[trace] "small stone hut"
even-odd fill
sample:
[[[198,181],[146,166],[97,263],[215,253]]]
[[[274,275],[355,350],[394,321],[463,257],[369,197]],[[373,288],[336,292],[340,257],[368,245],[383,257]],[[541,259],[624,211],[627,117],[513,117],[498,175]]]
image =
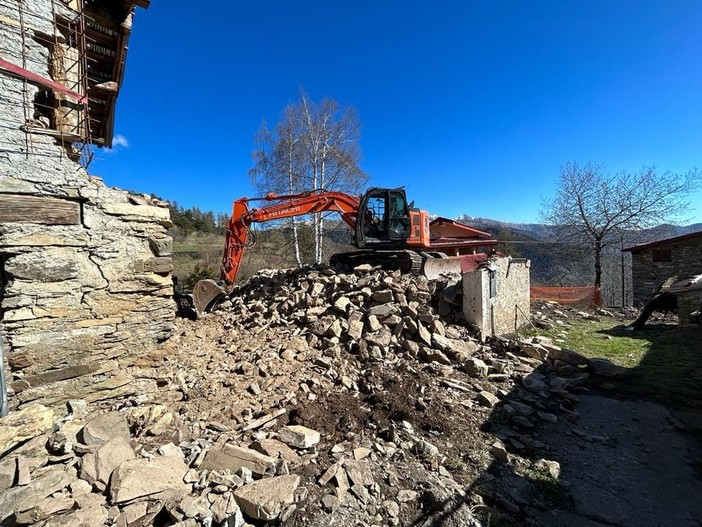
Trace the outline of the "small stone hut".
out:
[[[472,261],[474,265],[472,269],[464,265],[462,276],[463,296],[463,314],[466,321],[478,329],[483,337],[501,335],[514,333],[520,328],[529,322],[530,304],[530,260],[494,255],[478,254],[471,257],[464,257],[462,264],[467,264]]]

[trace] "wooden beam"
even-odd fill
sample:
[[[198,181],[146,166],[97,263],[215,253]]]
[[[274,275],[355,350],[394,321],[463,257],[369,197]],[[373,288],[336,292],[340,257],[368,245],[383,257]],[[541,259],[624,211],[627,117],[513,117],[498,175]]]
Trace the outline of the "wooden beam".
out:
[[[53,129],[28,126],[21,125],[20,128],[21,130],[32,134],[49,136],[61,140],[66,143],[83,142],[85,138],[77,134],[69,132],[63,132]]]
[[[81,208],[79,202],[62,199],[15,194],[0,194],[0,223],[14,222],[53,225],[79,225],[81,221]]]
[[[86,96],[73,91],[62,85],[52,80],[48,79],[10,62],[0,58],[0,69],[14,76],[21,78],[45,88],[50,89],[74,99],[78,102],[83,104],[87,104],[88,100]]]

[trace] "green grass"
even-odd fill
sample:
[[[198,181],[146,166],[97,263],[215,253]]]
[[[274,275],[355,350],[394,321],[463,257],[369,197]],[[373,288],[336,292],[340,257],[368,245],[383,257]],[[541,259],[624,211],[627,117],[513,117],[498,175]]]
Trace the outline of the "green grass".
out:
[[[569,327],[539,333],[562,341],[555,344],[592,358],[597,357],[607,358],[616,364],[632,368],[627,378],[614,383],[619,391],[633,395],[649,397],[676,406],[702,406],[702,328],[698,326],[684,327],[668,324],[649,324],[642,330],[633,332],[627,329],[629,322],[605,318],[597,322],[580,319],[569,319]],[[532,330],[528,334],[533,335],[537,333]]]

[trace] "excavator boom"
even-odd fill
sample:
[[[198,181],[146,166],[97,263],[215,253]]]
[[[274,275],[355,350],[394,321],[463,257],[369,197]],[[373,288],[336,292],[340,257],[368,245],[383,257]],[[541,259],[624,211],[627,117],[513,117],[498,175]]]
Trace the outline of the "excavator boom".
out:
[[[406,271],[420,271],[424,257],[417,252],[430,248],[429,224],[428,213],[408,206],[404,189],[371,188],[363,196],[353,196],[342,192],[322,190],[297,194],[279,195],[271,193],[262,198],[239,198],[233,203],[232,215],[226,227],[225,244],[219,282],[212,280],[203,280],[197,283],[193,291],[193,305],[198,316],[205,312],[220,296],[230,293],[239,272],[246,248],[254,243],[250,236],[250,224],[322,212],[337,212],[354,234],[354,245],[362,251],[334,255],[329,263],[341,269],[349,269],[361,263],[369,263]],[[268,205],[258,208],[248,208],[251,201],[266,201]]]
[[[325,191],[286,195],[280,195],[270,194],[258,199],[277,203],[261,208],[248,209],[248,203],[253,199],[241,198],[234,202],[232,215],[226,230],[225,246],[220,277],[229,287],[235,282],[248,240],[249,226],[254,223],[286,218],[313,213],[334,211],[339,213],[343,221],[353,230],[356,225],[356,217],[359,205],[359,198],[341,192]]]

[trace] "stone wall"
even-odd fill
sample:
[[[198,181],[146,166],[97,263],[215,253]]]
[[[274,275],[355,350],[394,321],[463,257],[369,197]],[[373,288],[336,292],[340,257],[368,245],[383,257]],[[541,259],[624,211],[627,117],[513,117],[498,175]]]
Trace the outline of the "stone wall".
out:
[[[120,372],[135,359],[171,334],[175,310],[172,298],[171,240],[166,230],[171,224],[166,204],[145,196],[107,187],[81,167],[73,147],[44,135],[26,135],[22,128],[28,115],[24,100],[33,101],[40,88],[0,72],[0,261],[0,327],[6,359],[5,367],[10,388],[10,404],[15,407],[35,400],[49,405],[73,398],[95,400],[136,390]],[[43,77],[50,77],[50,58],[47,48],[31,38],[32,30],[52,33],[51,1],[34,0],[28,4],[33,14],[25,19],[26,24],[34,28],[25,35],[26,68]],[[18,18],[4,3],[0,5],[0,40],[9,47],[19,47],[17,28],[6,22]],[[29,118],[36,117],[29,107]]]
[[[632,251],[632,272],[634,305],[639,306],[646,302],[652,295],[663,281],[669,277],[676,276],[680,279],[688,278],[702,273],[702,232],[700,236],[681,240],[672,240],[668,243],[662,243],[655,246]],[[670,251],[670,261],[654,262],[654,251]]]
[[[515,333],[521,327],[529,322],[530,296],[530,261],[522,259],[513,259],[509,257],[492,257],[473,272],[463,273],[463,314],[466,321],[480,330],[483,337]]]
[[[697,320],[693,318],[692,313],[702,310],[702,289],[683,293],[677,295],[678,307],[678,316],[679,324],[682,325],[698,324]]]

